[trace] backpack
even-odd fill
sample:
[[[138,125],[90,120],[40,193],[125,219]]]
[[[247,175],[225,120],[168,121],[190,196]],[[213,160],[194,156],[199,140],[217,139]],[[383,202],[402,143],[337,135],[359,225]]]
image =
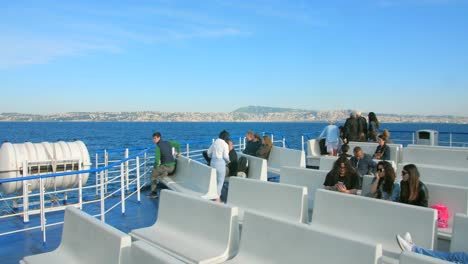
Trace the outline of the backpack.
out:
[[[440,203],[437,204],[430,207],[431,208],[437,210],[438,213],[437,224],[439,228],[446,228],[448,227],[449,213],[448,209],[444,204]]]

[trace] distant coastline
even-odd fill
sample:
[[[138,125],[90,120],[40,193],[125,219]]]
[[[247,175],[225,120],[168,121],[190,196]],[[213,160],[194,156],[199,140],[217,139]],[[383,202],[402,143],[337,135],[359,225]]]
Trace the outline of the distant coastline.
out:
[[[255,106],[248,106],[236,110],[232,112],[211,112],[207,113],[195,112],[161,112],[153,111],[131,112],[71,112],[45,115],[14,113],[0,113],[0,122],[108,122],[325,122],[330,120],[343,121],[349,117],[351,110],[312,111],[308,110]],[[415,115],[402,115],[394,114],[376,113],[380,121],[386,123],[449,123],[468,124],[468,117],[457,116]],[[363,116],[367,117],[367,113],[363,113]]]

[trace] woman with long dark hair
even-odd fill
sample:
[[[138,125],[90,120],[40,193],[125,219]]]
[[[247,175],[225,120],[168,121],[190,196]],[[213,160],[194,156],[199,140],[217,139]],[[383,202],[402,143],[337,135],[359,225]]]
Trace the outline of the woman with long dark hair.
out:
[[[414,164],[408,164],[403,167],[402,172],[402,180],[400,183],[401,188],[399,202],[409,204],[426,207],[428,206],[428,192],[427,188],[421,180],[420,182],[420,176],[419,172],[417,168]]]
[[[368,130],[368,134],[367,136],[369,141],[376,142],[377,140],[377,136],[379,132],[379,125],[380,125],[375,113],[373,112],[369,112],[368,117],[368,123],[369,125]]]
[[[384,161],[380,161],[377,165],[377,169],[376,176],[373,181],[371,187],[371,192],[375,198],[394,201],[398,201],[400,194],[400,184],[397,182],[395,182],[396,177],[395,172],[392,166],[389,162]]]
[[[334,190],[345,193],[356,194],[359,187],[359,177],[357,173],[353,167],[352,167],[350,162],[345,156],[341,156],[336,160],[332,169],[327,175],[324,183],[325,189]]]

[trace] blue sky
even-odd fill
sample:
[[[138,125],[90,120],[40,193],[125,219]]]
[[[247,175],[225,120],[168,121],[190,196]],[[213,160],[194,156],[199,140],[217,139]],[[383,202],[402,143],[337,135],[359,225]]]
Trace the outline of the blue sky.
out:
[[[0,86],[2,93],[1,112],[37,113],[42,114],[75,111],[166,111],[227,112],[243,106],[257,105],[298,108],[314,110],[349,109],[382,113],[468,115],[468,0],[363,0],[359,1],[339,0],[320,1],[304,0],[270,0],[124,1],[1,1],[0,6]]]

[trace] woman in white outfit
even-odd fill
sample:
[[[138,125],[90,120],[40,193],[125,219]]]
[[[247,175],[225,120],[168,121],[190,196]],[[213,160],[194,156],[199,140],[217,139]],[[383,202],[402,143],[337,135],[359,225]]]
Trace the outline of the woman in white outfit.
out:
[[[229,147],[226,142],[229,138],[229,133],[224,130],[219,134],[219,138],[215,140],[209,148],[207,152],[208,156],[211,157],[211,161],[210,166],[216,169],[217,177],[217,187],[218,197],[216,200],[217,202],[221,202],[220,198],[221,192],[224,182],[226,171],[226,165],[230,162],[229,157]]]

